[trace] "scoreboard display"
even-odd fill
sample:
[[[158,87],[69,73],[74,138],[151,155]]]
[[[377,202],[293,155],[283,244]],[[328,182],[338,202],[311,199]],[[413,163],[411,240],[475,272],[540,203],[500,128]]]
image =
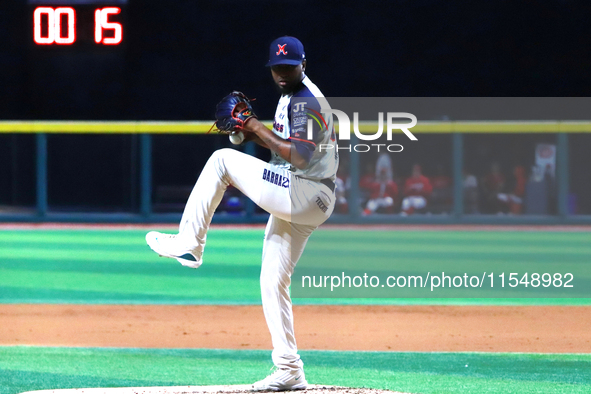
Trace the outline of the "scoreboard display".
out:
[[[42,119],[57,119],[118,118],[128,105],[128,94],[126,72],[129,68],[127,53],[133,38],[128,35],[126,13],[128,9],[128,0],[28,0],[25,16],[27,20],[27,50],[24,76],[26,83],[31,89],[24,99],[32,117]]]
[[[34,22],[33,35],[35,43],[41,45],[49,45],[53,44],[62,45],[70,45],[76,42],[78,25],[77,25],[76,10],[72,7],[44,7],[40,6],[35,8],[33,15]],[[116,45],[121,43],[123,34],[123,28],[120,22],[114,22],[109,20],[109,16],[120,14],[121,10],[119,7],[103,7],[94,10],[94,36],[96,44],[111,45]],[[90,29],[86,24],[80,29]]]
[[[29,0],[29,15],[31,23],[31,41],[36,46],[54,47],[77,46],[90,46],[97,47],[108,46],[112,47],[122,44],[125,39],[126,27],[124,22],[127,0],[112,0],[108,1],[94,0]]]

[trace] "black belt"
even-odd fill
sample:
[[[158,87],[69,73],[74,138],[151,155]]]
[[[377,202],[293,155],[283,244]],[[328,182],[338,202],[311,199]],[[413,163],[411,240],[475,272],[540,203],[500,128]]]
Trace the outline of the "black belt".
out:
[[[334,192],[335,188],[336,187],[334,182],[329,178],[325,178],[320,180],[319,181],[319,182],[327,186],[331,191],[332,192]],[[310,180],[310,179],[300,177],[299,175],[296,175],[298,178]]]
[[[323,178],[325,179],[321,179],[320,182],[321,183],[327,186],[331,191],[332,192],[334,192],[335,188],[335,184],[332,180],[328,178]]]

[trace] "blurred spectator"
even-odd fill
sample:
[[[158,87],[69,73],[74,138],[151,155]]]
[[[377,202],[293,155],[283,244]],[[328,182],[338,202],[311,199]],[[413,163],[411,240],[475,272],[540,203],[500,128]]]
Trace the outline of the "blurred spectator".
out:
[[[503,212],[509,212],[513,214],[521,214],[522,211],[523,199],[525,193],[526,181],[525,170],[523,166],[516,166],[513,171],[513,176],[511,185],[509,187],[509,193],[498,193],[497,197],[501,204]]]
[[[389,154],[385,153],[381,153],[376,161],[376,167],[375,172],[376,178],[379,177],[383,170],[387,171],[386,172],[386,180],[390,181],[394,180],[393,175],[392,162]]]
[[[367,185],[371,192],[369,199],[366,204],[366,207],[363,211],[363,215],[369,215],[375,212],[379,209],[384,209],[386,213],[393,213],[394,202],[398,194],[398,188],[395,182],[387,178],[389,177],[387,168],[382,167],[379,174],[376,179],[369,183]]]
[[[245,207],[244,195],[236,188],[230,184],[227,188],[220,203],[218,210],[221,211],[225,211],[229,213],[241,213],[244,211]]]
[[[503,192],[505,184],[505,178],[501,172],[499,164],[495,162],[492,162],[490,167],[490,171],[483,178],[481,182],[483,200],[482,201],[482,208],[484,213],[497,213],[501,211],[500,201],[498,198],[498,194]]]
[[[430,201],[430,212],[437,213],[448,212],[450,211],[453,199],[453,191],[452,178],[445,174],[444,166],[439,163],[436,167],[436,174],[430,180],[432,187],[432,193]]]
[[[348,174],[340,167],[337,173],[337,177],[335,182],[336,188],[335,190],[336,200],[335,212],[344,214],[348,212],[348,203],[347,198],[348,192],[350,188],[350,180]]]
[[[416,211],[424,211],[426,208],[429,197],[430,198],[432,191],[432,187],[428,178],[422,175],[421,165],[415,164],[412,168],[412,176],[406,180],[404,188],[404,198],[402,202],[402,214],[407,215],[414,213]]]
[[[478,182],[476,177],[472,174],[468,173],[465,168],[463,171],[463,182],[464,204],[464,213],[473,214],[478,213]]]

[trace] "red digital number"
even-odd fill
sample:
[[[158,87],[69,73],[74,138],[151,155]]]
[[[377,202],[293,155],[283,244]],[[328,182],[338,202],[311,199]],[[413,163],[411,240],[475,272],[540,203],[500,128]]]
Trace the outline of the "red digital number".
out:
[[[36,7],[33,15],[34,23],[34,33],[33,37],[36,44],[45,45],[57,44],[60,45],[72,45],[76,40],[76,15],[75,10],[71,7],[60,7],[56,8],[48,7]],[[121,43],[123,35],[123,27],[121,23],[109,21],[109,16],[119,14],[122,10],[118,7],[107,7],[95,9],[94,31],[95,43],[105,45],[117,45]],[[107,31],[107,38],[103,33]]]
[[[69,45],[75,42],[76,38],[75,29],[76,22],[74,9],[70,7],[59,7],[54,9],[49,7],[37,7],[34,12],[34,41],[38,44],[52,44]],[[44,36],[42,27],[43,20],[47,20],[47,30]],[[62,21],[65,21],[65,29],[62,29]]]
[[[117,7],[106,7],[102,9],[97,9],[95,12],[95,42],[107,45],[118,45],[122,40],[122,24],[115,22],[108,22],[109,15],[118,14],[120,13],[121,9]],[[103,37],[103,30],[113,30],[114,34],[113,37]]]

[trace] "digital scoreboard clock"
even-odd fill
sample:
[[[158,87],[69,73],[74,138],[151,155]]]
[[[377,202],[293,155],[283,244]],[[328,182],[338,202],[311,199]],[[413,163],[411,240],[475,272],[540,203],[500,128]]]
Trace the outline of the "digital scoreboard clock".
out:
[[[64,46],[82,44],[93,44],[97,46],[116,46],[123,42],[125,35],[124,14],[127,0],[112,0],[108,1],[94,0],[29,0],[30,16],[32,23],[32,40],[35,45],[46,46]]]

